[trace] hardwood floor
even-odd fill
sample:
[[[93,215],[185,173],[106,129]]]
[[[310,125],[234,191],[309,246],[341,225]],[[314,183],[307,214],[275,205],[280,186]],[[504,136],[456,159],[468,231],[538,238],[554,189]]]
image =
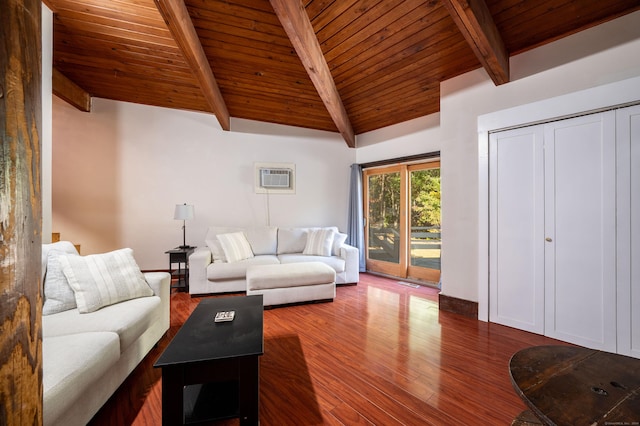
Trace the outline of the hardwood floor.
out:
[[[513,352],[529,346],[561,343],[555,340],[498,325],[485,323],[451,313],[438,311],[437,290],[426,287],[412,288],[390,279],[362,273],[358,286],[338,286],[336,300],[331,303],[308,304],[264,310],[265,354],[261,357],[260,420],[262,426],[279,425],[508,425],[525,407],[513,390],[509,380],[508,362]],[[92,425],[161,425],[161,373],[151,366],[201,298],[190,298],[188,294],[174,293],[171,300],[171,329],[92,420]],[[217,425],[236,425],[236,419],[213,423]]]

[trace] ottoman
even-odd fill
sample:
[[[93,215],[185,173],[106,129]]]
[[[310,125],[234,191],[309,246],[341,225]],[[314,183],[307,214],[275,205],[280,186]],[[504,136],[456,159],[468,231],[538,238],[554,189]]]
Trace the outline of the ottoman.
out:
[[[303,262],[299,263],[259,265],[249,267],[246,274],[247,288],[246,295],[263,294],[263,306],[269,306],[314,301],[332,301],[335,297],[335,270],[326,264],[319,262]]]

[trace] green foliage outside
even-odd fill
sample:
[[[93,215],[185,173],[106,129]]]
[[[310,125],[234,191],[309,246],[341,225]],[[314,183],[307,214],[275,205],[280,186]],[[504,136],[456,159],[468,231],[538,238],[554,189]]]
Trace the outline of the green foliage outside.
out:
[[[415,171],[411,173],[411,227],[432,227],[439,228],[441,221],[440,180],[440,168]],[[399,228],[400,196],[400,173],[390,173],[386,174],[369,176],[369,215],[370,225],[379,228]]]
[[[399,229],[400,177],[400,173],[389,173],[387,174],[374,175],[369,177],[369,214],[370,226],[378,228],[392,228]]]
[[[412,195],[411,216],[411,223],[412,227],[440,227],[441,221],[440,177],[440,168],[435,169],[429,169],[412,172],[411,177],[411,191]]]

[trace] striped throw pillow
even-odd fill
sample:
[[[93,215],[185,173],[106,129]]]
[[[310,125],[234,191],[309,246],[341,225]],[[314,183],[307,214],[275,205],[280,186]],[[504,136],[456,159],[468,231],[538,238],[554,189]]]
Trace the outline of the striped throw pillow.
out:
[[[148,285],[133,256],[133,252],[130,248],[126,248],[102,254],[83,256],[59,256],[58,259],[69,284],[74,291],[79,313],[87,313],[97,311],[103,307],[131,299],[154,295],[153,291]]]
[[[306,245],[302,254],[308,255],[331,256],[334,237],[334,230],[329,228],[324,228],[320,229],[316,229],[312,230],[308,233]]]
[[[217,238],[225,255],[227,262],[231,263],[246,259],[253,258],[254,254],[250,245],[244,233],[242,232],[232,232],[234,233],[221,234],[217,235]]]

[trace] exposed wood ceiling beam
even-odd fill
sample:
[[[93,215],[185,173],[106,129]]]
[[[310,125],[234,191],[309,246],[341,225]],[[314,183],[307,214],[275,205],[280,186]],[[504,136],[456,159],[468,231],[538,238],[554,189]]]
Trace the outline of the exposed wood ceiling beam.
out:
[[[269,0],[295,49],[316,89],[336,126],[349,147],[355,147],[355,135],[349,118],[325,59],[311,23],[304,7],[299,0]]]
[[[90,94],[80,87],[54,67],[52,70],[52,90],[54,94],[78,109],[85,112],[91,112],[91,98]]]
[[[462,33],[477,57],[496,85],[500,85],[509,82],[509,58],[506,48],[489,10],[484,0],[442,0],[459,29]]]
[[[230,130],[230,119],[228,110],[212,71],[209,63],[185,4],[183,0],[154,0],[173,37],[198,81],[205,97],[223,130]]]

